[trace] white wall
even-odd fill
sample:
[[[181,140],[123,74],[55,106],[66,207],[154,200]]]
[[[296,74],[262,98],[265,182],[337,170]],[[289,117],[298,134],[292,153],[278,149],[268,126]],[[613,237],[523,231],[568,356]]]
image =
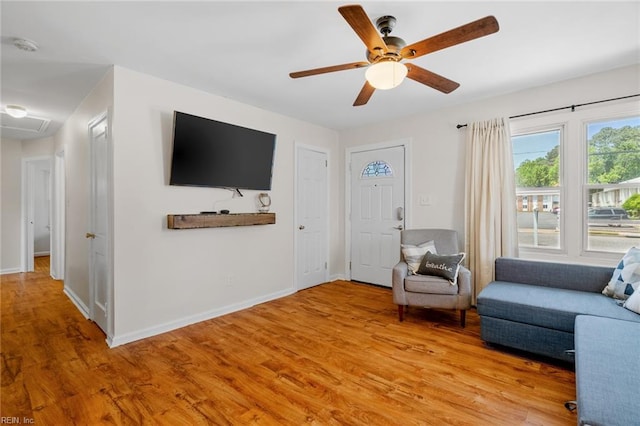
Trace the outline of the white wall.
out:
[[[88,225],[89,215],[88,209],[89,203],[89,175],[88,122],[113,106],[113,71],[111,70],[83,101],[54,137],[55,143],[54,153],[64,149],[65,155],[66,177],[66,261],[64,287],[65,292],[86,316],[89,303],[89,243],[85,237],[85,233],[89,231]]]
[[[337,132],[119,67],[115,67],[113,132],[114,244],[114,345],[164,331],[294,292],[294,178],[295,142],[321,147],[330,151],[331,194],[341,192],[338,176],[339,154]],[[244,191],[245,198],[230,200],[231,192],[221,189],[168,186],[172,138],[172,117],[175,110],[277,134],[271,209],[278,216],[276,225],[186,230],[168,230],[166,224],[166,215],[227,208],[234,212],[256,212],[255,191]],[[338,203],[330,205],[332,252],[341,250],[342,239],[336,222],[341,214]],[[332,266],[332,273],[341,272],[342,264]]]
[[[1,157],[1,201],[0,209],[1,213],[0,232],[0,273],[12,273],[19,272],[21,267],[20,247],[21,189],[21,175],[22,153],[21,141],[17,140],[0,139]]]
[[[53,156],[53,138],[43,138],[23,141],[18,140],[4,139],[0,140],[2,164],[1,187],[2,193],[1,197],[0,254],[0,273],[13,273],[21,271],[21,252],[24,248],[21,245],[22,191],[22,175],[23,159],[38,157],[39,158]]]
[[[413,228],[426,227],[440,227],[456,229],[462,237],[464,230],[464,145],[465,129],[456,129],[456,124],[504,116],[510,116],[559,107],[640,93],[640,66],[636,65],[509,94],[393,121],[392,126],[388,122],[340,132],[340,142],[345,148],[406,138],[412,139],[411,179],[413,192],[410,203],[412,222],[408,226]],[[431,200],[431,206],[421,206],[418,202],[420,195],[429,195]]]

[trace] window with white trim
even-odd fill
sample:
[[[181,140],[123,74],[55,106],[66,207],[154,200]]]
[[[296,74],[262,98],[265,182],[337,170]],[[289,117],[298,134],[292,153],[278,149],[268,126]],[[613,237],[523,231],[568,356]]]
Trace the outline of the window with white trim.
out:
[[[512,143],[516,183],[517,215],[519,247],[523,247],[547,249],[560,249],[562,240],[560,224],[558,217],[561,206],[561,178],[560,171],[563,131],[562,127],[549,127],[547,128],[537,128],[520,134],[512,135]]]
[[[537,115],[511,120],[511,129],[517,185],[518,235],[521,256],[546,260],[558,258],[565,260],[608,265],[618,261],[621,255],[633,246],[640,246],[640,101],[615,102],[578,109]],[[544,145],[542,139],[555,140]]]

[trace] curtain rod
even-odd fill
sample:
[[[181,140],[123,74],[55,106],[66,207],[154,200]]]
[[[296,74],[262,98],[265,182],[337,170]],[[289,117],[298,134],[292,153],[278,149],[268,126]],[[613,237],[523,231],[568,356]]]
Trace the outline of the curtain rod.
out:
[[[572,112],[574,112],[575,108],[585,106],[607,102],[625,99],[636,97],[640,96],[640,94],[630,95],[621,97],[613,98],[597,101],[590,102],[562,107],[545,110],[528,113],[517,115],[508,117],[511,119],[551,112],[567,109],[571,109]],[[467,126],[467,124],[457,124],[455,128],[459,129]]]

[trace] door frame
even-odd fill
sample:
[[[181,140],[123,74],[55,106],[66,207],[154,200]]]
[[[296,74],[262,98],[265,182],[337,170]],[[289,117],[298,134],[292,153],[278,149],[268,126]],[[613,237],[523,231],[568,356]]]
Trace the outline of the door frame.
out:
[[[89,147],[89,177],[90,181],[89,196],[89,219],[88,224],[89,228],[88,232],[93,232],[95,228],[94,219],[95,218],[93,201],[95,196],[95,168],[93,160],[93,128],[103,121],[106,121],[106,134],[107,154],[106,163],[107,176],[106,201],[108,206],[107,211],[107,224],[106,241],[107,263],[107,275],[106,279],[107,287],[107,297],[108,305],[106,309],[107,330],[102,330],[106,333],[107,343],[111,348],[114,325],[114,310],[113,269],[114,265],[113,256],[113,175],[113,147],[111,122],[112,120],[111,110],[107,110],[90,120],[87,129]],[[89,302],[88,306],[90,319],[95,322],[95,283],[92,279],[93,273],[93,250],[90,242],[89,253]]]
[[[34,265],[34,239],[33,228],[28,226],[27,222],[34,216],[34,198],[35,194],[34,187],[34,163],[46,160],[49,164],[51,170],[52,156],[35,156],[22,159],[21,178],[21,253],[21,272],[32,272],[35,270]],[[51,206],[48,213],[51,217]],[[50,243],[50,253],[53,248]]]
[[[330,256],[330,213],[330,202],[331,198],[329,181],[331,176],[329,173],[329,161],[330,151],[326,148],[295,142],[294,186],[294,224],[293,228],[294,244],[294,279],[293,279],[295,290],[299,290],[298,276],[299,272],[298,267],[299,255],[298,232],[297,234],[299,207],[298,206],[298,170],[299,150],[306,150],[313,151],[325,154],[327,161],[327,171],[325,211],[326,215],[326,228],[328,232],[325,237],[325,256],[327,264],[325,271],[325,282],[329,282],[329,272],[331,267]]]
[[[351,257],[351,194],[352,190],[351,165],[352,154],[367,151],[373,151],[397,147],[404,147],[404,189],[405,187],[404,201],[405,205],[404,210],[405,214],[404,217],[405,229],[409,229],[412,222],[411,214],[412,210],[411,193],[411,165],[410,161],[411,157],[411,138],[403,138],[405,139],[392,140],[384,142],[364,145],[360,145],[347,148],[345,154],[345,257],[345,275],[347,280],[351,280],[351,270],[350,265],[352,260]]]
[[[54,279],[63,281],[66,273],[66,189],[66,179],[65,150],[61,149],[55,153],[54,157],[52,195],[53,193],[52,214],[52,223],[53,225],[51,247],[51,274]]]

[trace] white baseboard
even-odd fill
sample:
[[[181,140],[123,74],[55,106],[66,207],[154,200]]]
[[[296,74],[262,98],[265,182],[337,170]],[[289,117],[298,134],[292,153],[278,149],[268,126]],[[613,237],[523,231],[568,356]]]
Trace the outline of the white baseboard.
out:
[[[22,269],[18,268],[8,268],[6,269],[0,270],[0,275],[11,274],[20,273]]]
[[[89,319],[89,310],[85,303],[69,288],[65,285],[63,289],[63,293],[67,295],[67,296],[78,309],[85,318],[85,319]]]
[[[50,251],[44,251],[40,252],[36,252],[34,253],[34,257],[50,256]]]
[[[296,289],[292,287],[287,289],[219,308],[207,311],[201,313],[137,331],[126,333],[121,335],[117,335],[107,339],[107,342],[111,348],[133,342],[139,340],[157,335],[200,322],[252,307],[252,306],[281,298],[295,293]]]
[[[347,280],[346,276],[342,274],[337,274],[335,275],[331,275],[329,281],[330,282],[332,282],[340,280]]]

